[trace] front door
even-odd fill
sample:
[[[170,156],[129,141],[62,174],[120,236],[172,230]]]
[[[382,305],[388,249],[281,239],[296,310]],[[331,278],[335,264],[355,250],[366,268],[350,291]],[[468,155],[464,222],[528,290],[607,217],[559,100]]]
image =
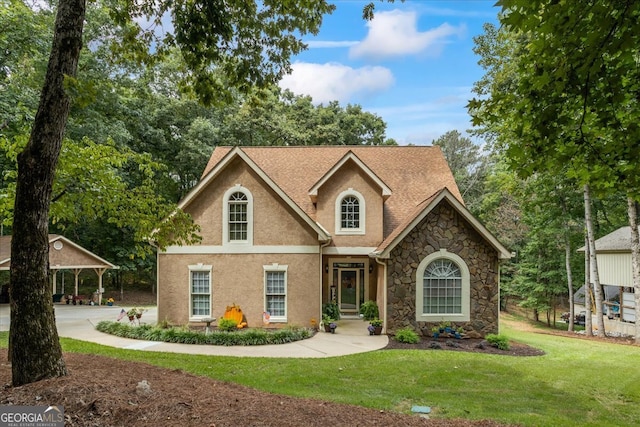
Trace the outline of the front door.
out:
[[[334,283],[337,283],[338,293],[337,297],[339,309],[341,313],[349,315],[358,315],[360,305],[364,302],[365,296],[365,263],[345,263],[333,262]]]
[[[341,313],[348,313],[352,314],[356,313],[359,308],[359,301],[358,270],[354,269],[340,269],[340,277],[339,281],[340,285],[339,290],[339,305]]]

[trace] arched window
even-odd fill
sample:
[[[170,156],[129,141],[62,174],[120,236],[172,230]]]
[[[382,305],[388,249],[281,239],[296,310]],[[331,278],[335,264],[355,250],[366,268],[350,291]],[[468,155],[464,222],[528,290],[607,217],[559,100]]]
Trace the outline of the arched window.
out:
[[[341,229],[360,229],[360,208],[359,201],[356,197],[352,196],[347,196],[342,200],[341,205]]]
[[[247,211],[248,200],[246,195],[241,192],[234,192],[229,198],[228,224],[229,236],[229,241],[247,241],[248,222]]]
[[[340,193],[336,199],[335,208],[335,230],[336,234],[365,234],[365,201],[363,196],[358,192],[350,188]]]
[[[443,320],[458,321],[468,321],[470,317],[470,276],[468,268],[463,259],[457,255],[443,249],[428,256],[419,264],[416,274],[416,321],[439,321]]]
[[[423,314],[460,314],[462,311],[462,279],[459,267],[452,261],[448,259],[436,259],[429,264],[426,268],[423,277]]]
[[[223,244],[252,244],[253,238],[253,203],[251,192],[240,185],[236,185],[226,191],[223,200]]]

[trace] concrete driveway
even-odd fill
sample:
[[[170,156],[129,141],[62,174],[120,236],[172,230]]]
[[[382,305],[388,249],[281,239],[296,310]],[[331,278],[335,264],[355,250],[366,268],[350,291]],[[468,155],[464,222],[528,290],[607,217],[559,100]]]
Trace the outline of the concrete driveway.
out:
[[[372,351],[385,347],[389,341],[386,335],[370,336],[367,330],[368,323],[361,320],[339,320],[335,334],[319,332],[312,338],[288,344],[256,346],[221,346],[180,344],[126,339],[95,331],[95,325],[102,320],[115,321],[123,308],[126,310],[131,307],[54,304],[59,336],[81,340],[118,348],[149,351],[243,357],[270,357],[315,358],[332,357]],[[0,331],[9,330],[10,320],[9,304],[0,304]],[[157,319],[157,307],[150,307],[142,316],[141,322],[155,323]],[[121,321],[129,322],[125,316]]]

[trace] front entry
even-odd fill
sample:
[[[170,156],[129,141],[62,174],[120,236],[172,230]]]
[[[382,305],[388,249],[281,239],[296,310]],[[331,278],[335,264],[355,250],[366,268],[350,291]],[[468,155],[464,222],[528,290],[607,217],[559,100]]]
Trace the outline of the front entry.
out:
[[[337,301],[340,312],[346,315],[358,315],[360,306],[364,301],[367,296],[366,275],[365,263],[343,262],[332,262],[333,278],[333,283],[337,288]]]

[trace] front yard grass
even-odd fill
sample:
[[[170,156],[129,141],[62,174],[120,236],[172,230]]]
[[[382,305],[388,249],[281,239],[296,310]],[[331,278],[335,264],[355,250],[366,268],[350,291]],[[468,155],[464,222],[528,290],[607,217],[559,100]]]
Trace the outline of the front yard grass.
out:
[[[308,397],[401,412],[409,412],[412,405],[432,406],[432,417],[445,418],[489,419],[526,426],[612,426],[635,425],[640,418],[640,347],[628,346],[519,331],[505,327],[501,332],[510,338],[544,350],[548,354],[537,357],[518,357],[429,350],[386,350],[326,359],[242,358],[147,352],[117,349],[69,339],[61,339],[64,351],[96,354],[128,360],[135,360],[173,369],[177,367],[190,373],[241,384],[270,392],[302,397]],[[6,346],[7,332],[1,334],[0,345]]]

